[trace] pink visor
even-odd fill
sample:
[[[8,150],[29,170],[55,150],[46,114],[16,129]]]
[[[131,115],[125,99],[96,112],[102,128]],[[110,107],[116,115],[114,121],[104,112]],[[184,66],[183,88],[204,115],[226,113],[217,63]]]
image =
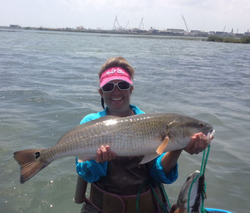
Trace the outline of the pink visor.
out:
[[[100,87],[102,87],[109,82],[113,80],[122,80],[127,82],[132,85],[133,84],[131,80],[131,78],[127,71],[119,67],[113,67],[105,71],[101,74],[100,81]]]

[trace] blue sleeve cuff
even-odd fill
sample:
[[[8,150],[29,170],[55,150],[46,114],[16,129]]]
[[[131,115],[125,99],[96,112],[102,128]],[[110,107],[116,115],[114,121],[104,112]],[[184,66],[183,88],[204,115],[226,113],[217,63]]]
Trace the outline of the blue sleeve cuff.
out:
[[[76,172],[86,181],[91,183],[96,181],[100,179],[101,177],[106,176],[107,166],[107,162],[101,163],[99,163],[94,160],[87,161],[79,163],[77,157],[76,158]]]
[[[151,176],[157,181],[161,183],[170,184],[177,180],[178,176],[178,162],[175,166],[171,172],[166,176],[165,172],[162,166],[161,161],[162,157],[166,154],[164,153],[154,160],[154,163],[150,171]]]

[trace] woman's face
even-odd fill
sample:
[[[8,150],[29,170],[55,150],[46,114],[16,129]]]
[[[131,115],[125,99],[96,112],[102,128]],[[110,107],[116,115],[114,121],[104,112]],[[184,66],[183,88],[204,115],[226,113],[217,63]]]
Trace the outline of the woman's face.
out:
[[[100,88],[99,91],[99,92],[108,108],[110,113],[113,114],[113,113],[118,114],[122,114],[131,109],[129,108],[130,102],[130,97],[132,93],[133,87],[133,86],[128,90],[119,90],[119,89],[116,85],[114,89],[112,92],[108,92],[104,93]],[[116,83],[122,80],[112,80],[114,81],[109,81],[112,82]]]

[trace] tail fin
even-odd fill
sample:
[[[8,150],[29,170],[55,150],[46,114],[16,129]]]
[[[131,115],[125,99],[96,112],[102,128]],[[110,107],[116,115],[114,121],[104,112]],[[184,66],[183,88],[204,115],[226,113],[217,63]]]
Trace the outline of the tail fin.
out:
[[[14,157],[21,167],[20,182],[23,183],[24,183],[31,178],[41,170],[49,164],[49,162],[41,160],[40,153],[43,150],[41,149],[32,149],[30,150],[26,150],[18,151],[14,153]]]

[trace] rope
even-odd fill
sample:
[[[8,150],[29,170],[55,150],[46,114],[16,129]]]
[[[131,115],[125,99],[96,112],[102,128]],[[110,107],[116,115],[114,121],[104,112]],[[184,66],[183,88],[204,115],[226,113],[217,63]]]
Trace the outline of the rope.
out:
[[[156,194],[154,189],[150,183],[150,185],[151,189],[155,197],[160,205],[164,210],[164,211],[168,213],[167,209],[165,207],[162,202],[161,202]],[[164,189],[164,191],[165,191],[165,190]]]
[[[166,192],[164,188],[160,183],[159,185],[161,188],[167,200],[168,205],[169,209],[171,209],[171,205],[168,197]]]
[[[140,186],[137,196],[136,205],[137,213],[139,213],[139,199],[141,191],[144,185],[148,183],[150,181],[146,180],[145,180],[143,184]]]
[[[208,157],[210,150],[210,145],[208,145],[207,149],[204,150],[203,155],[202,161],[201,165],[200,174],[201,175],[205,174],[206,164],[207,166]],[[204,161],[205,159],[205,163]]]
[[[207,163],[210,150],[210,145],[208,145],[207,149],[204,150],[203,155],[201,166],[200,173],[200,175],[193,180],[190,187],[188,197],[188,201],[187,212],[190,213],[189,205],[191,190],[193,185],[199,177],[200,177],[205,174],[205,171]],[[204,213],[207,211],[204,208],[204,203],[206,188],[206,184],[205,182],[204,192],[202,193],[202,197],[201,212]]]

